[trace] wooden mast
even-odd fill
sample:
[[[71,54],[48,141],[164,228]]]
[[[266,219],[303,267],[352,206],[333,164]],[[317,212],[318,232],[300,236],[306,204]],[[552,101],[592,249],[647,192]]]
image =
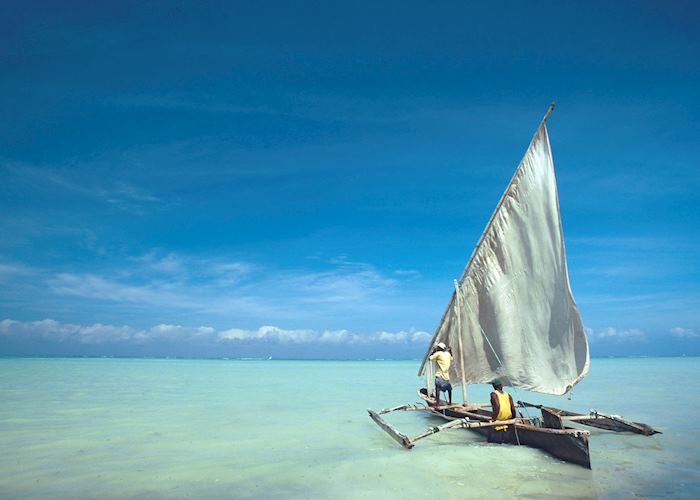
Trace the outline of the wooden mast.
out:
[[[463,401],[465,404],[468,403],[467,388],[464,363],[464,355],[461,331],[461,302],[460,297],[459,284],[457,280],[454,280],[456,299],[456,310],[458,335],[459,353],[461,376],[461,385]]]

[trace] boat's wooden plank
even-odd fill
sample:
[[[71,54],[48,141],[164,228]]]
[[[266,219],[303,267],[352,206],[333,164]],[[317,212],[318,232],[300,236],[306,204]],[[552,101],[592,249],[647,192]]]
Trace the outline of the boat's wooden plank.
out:
[[[544,407],[541,409],[544,426],[547,428],[556,429],[564,429],[564,424],[563,426],[562,419],[556,413],[551,411],[547,408]]]
[[[518,428],[525,427],[539,432],[551,434],[568,434],[576,436],[589,436],[590,432],[585,430],[569,427],[565,427],[560,429],[556,428],[548,428],[531,425],[526,422],[531,419],[525,418],[521,418],[519,422],[515,424]],[[438,412],[433,412],[434,415],[439,416],[448,420],[457,420],[463,418],[466,416],[472,418],[478,417],[481,421],[490,421],[490,417],[469,412],[452,411],[456,416],[451,416],[451,415]]]
[[[461,413],[468,417],[472,419],[483,421],[490,421],[490,416],[485,415],[466,410],[464,411],[463,411],[455,410],[459,413]]]
[[[371,418],[386,432],[394,439],[398,442],[404,447],[408,449],[412,448],[413,445],[408,437],[404,434],[400,432],[394,427],[382,419],[377,413],[370,409],[367,410]]]

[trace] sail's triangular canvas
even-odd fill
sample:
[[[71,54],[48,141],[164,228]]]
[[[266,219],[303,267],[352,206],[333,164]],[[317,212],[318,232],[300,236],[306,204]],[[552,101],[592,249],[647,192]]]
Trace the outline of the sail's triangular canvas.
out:
[[[452,383],[488,383],[496,377],[503,377],[506,385],[549,394],[565,394],[588,372],[589,360],[588,345],[579,313],[570,289],[551,150],[545,124],[543,120],[496,209],[461,278],[436,332],[434,340],[448,343],[452,348],[455,360],[450,375]]]

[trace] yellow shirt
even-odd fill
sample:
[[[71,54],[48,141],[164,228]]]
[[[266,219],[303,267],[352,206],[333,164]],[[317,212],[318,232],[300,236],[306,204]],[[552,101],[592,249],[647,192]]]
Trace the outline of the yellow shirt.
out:
[[[497,396],[499,404],[499,412],[495,420],[506,420],[510,419],[514,417],[511,410],[510,397],[507,393],[500,391],[494,391]],[[496,426],[495,429],[498,430],[503,430],[508,428],[507,424],[502,426]]]
[[[452,361],[452,356],[449,352],[443,351],[438,351],[431,355],[429,359],[432,361],[436,361],[438,368],[435,375],[440,377],[444,379],[445,381],[449,381],[449,369],[451,365]]]

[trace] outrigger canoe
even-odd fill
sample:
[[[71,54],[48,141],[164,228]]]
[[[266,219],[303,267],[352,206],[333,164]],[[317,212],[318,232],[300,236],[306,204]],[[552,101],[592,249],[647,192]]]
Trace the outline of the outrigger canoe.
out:
[[[564,424],[570,422],[617,432],[629,432],[649,436],[660,432],[643,423],[627,421],[618,416],[608,415],[592,410],[590,414],[586,415],[559,409],[518,401],[515,409],[531,408],[540,409],[541,416],[515,418],[498,424],[508,423],[513,426],[513,431],[509,433],[510,444],[527,446],[543,450],[555,458],[591,469],[589,449],[589,431]],[[370,417],[393,438],[406,448],[411,449],[418,440],[448,429],[465,428],[488,436],[490,427],[497,424],[491,421],[492,413],[485,404],[455,404],[436,407],[434,398],[428,395],[426,388],[419,390],[419,397],[425,401],[426,406],[412,405],[404,405],[376,412],[368,409]],[[430,427],[424,432],[412,438],[400,432],[382,418],[382,415],[398,410],[409,411],[426,411],[450,422],[439,426]]]

